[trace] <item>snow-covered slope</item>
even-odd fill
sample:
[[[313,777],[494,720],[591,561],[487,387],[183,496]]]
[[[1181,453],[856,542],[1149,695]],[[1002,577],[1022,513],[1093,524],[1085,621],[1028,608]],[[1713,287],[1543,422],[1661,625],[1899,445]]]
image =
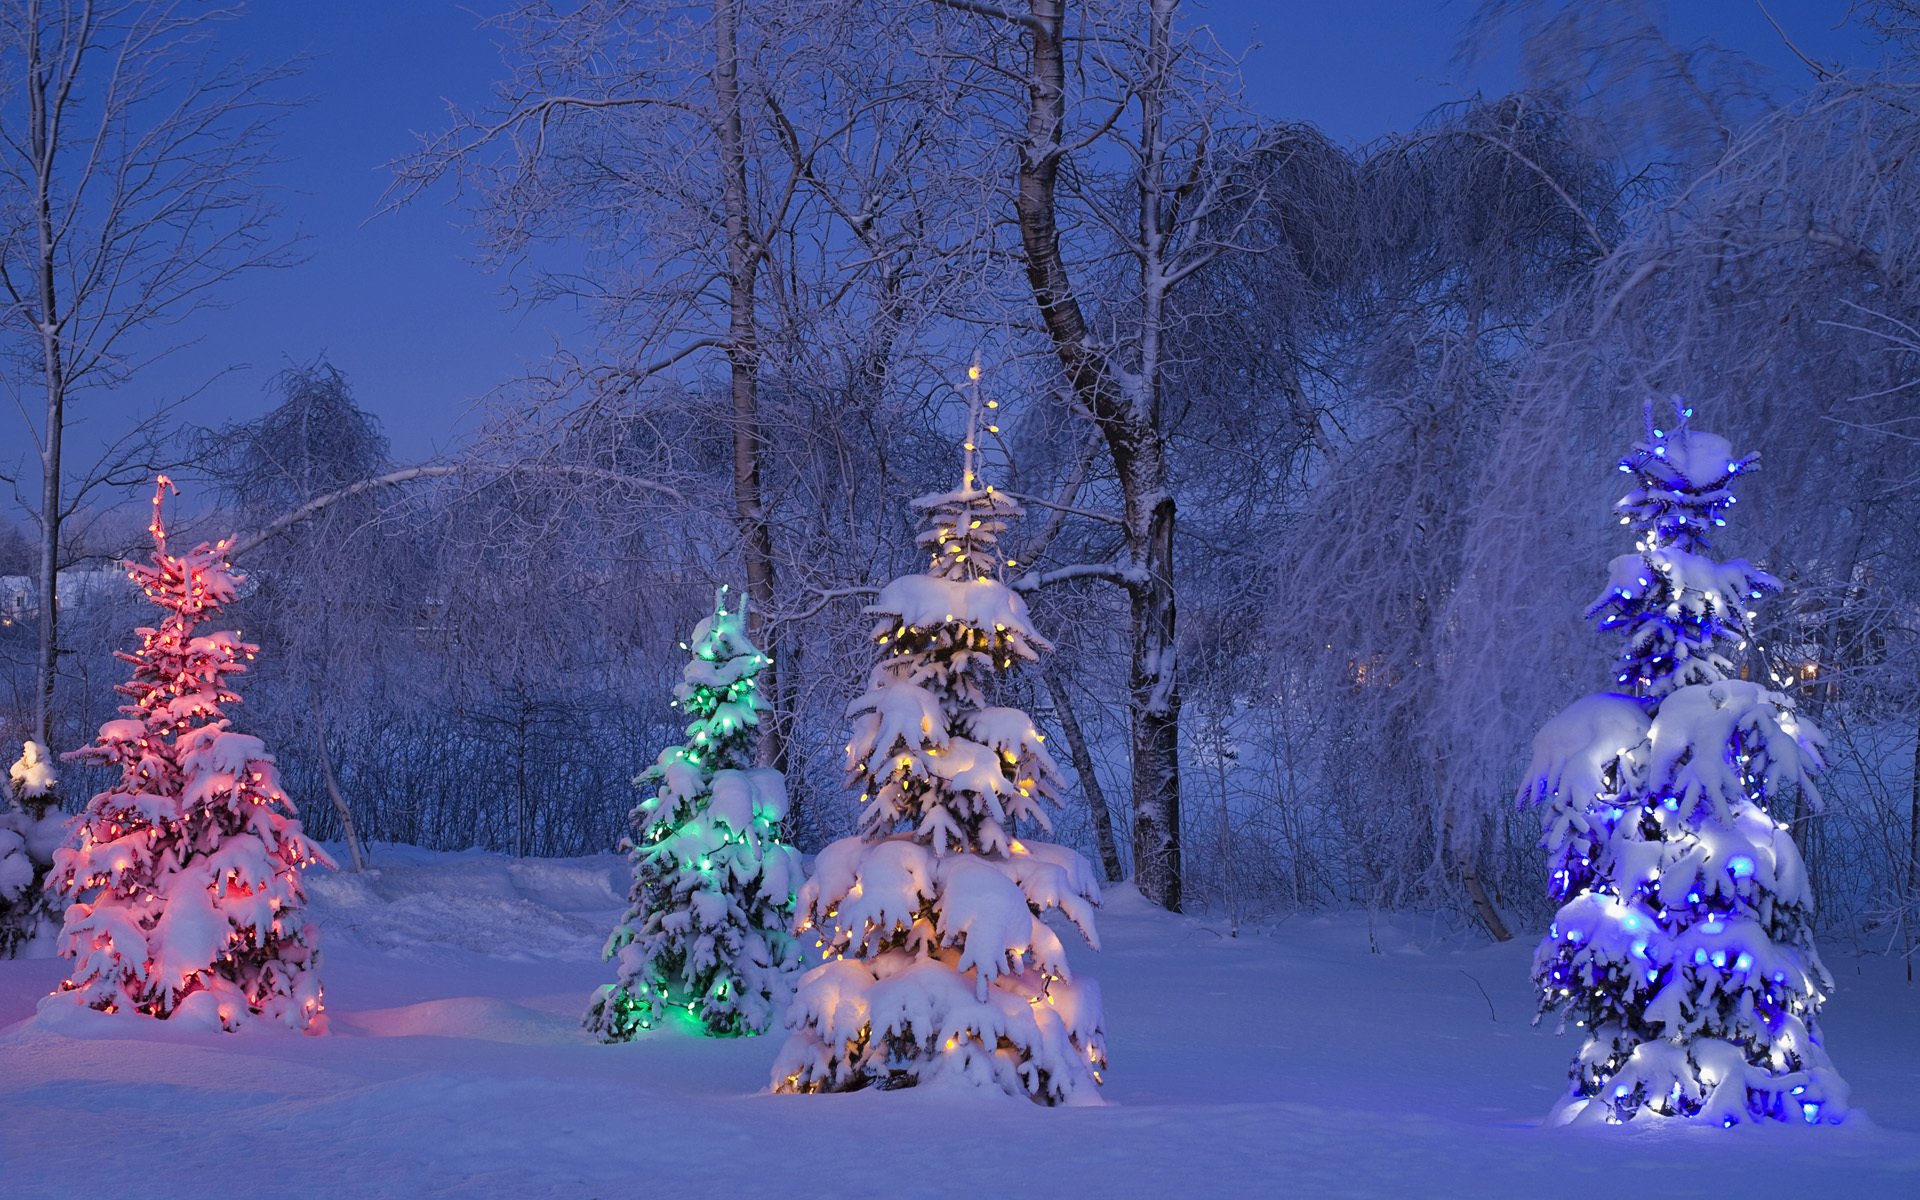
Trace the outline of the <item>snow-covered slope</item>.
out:
[[[984,1197],[1537,1196],[1571,1191],[1630,1196],[1643,1188],[1757,1195],[1920,1195],[1920,997],[1893,960],[1828,953],[1839,984],[1825,1028],[1864,1117],[1842,1128],[1546,1130],[1538,1124],[1557,1096],[1571,1042],[1529,1027],[1528,940],[1493,948],[1353,916],[1300,918],[1230,940],[1207,921],[1165,916],[1115,888],[1101,922],[1105,950],[1070,949],[1104,984],[1112,1065],[1102,1107],[1046,1110],[1026,1102],[926,1093],[780,1097],[763,1094],[777,1037],[715,1041],[663,1030],[614,1047],[595,1043],[577,1022],[604,969],[597,950],[622,906],[625,864],[616,857],[526,862],[380,847],[377,874],[311,876],[314,918],[322,925],[331,1037],[202,1034],[88,1013],[34,1014],[35,1001],[60,978],[58,961],[0,961],[0,1195],[10,1200],[121,1194],[172,1196],[218,1191],[277,1197]],[[969,1153],[933,1152],[932,1129],[971,1133]]]

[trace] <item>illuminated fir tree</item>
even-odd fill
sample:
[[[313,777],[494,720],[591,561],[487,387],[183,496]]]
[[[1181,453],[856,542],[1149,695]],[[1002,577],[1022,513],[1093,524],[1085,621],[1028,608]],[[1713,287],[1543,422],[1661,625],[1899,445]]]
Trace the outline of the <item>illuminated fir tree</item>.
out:
[[[44,937],[50,938],[58,929],[58,915],[44,886],[55,852],[66,839],[70,821],[58,808],[57,779],[45,747],[35,740],[25,742],[20,758],[9,767],[8,803],[0,808],[0,959],[26,953],[29,945]]]
[[[1785,695],[1739,677],[1727,655],[1747,649],[1752,604],[1779,584],[1745,561],[1710,558],[1710,535],[1725,522],[1735,480],[1758,460],[1734,455],[1725,439],[1688,428],[1689,410],[1677,406],[1672,428],[1656,428],[1649,409],[1648,434],[1620,464],[1634,484],[1617,508],[1636,536],[1635,552],[1614,560],[1606,589],[1588,611],[1600,629],[1624,635],[1613,691],[1584,697],[1547,724],[1538,736],[1521,799],[1541,805],[1552,893],[1560,906],[1533,964],[1543,1007],[1587,1031],[1558,1120],[1620,1122],[1653,1115],[1727,1126],[1750,1120],[1838,1123],[1847,1111],[1847,1087],[1828,1062],[1815,1019],[1832,983],[1812,943],[1813,895],[1784,811],[1797,790],[1812,798],[1822,739]]]
[[[979,486],[969,465],[960,489],[913,502],[927,517],[919,542],[932,559],[928,573],[896,578],[871,605],[880,655],[865,693],[849,709],[855,727],[847,751],[853,786],[861,791],[859,833],[826,846],[800,896],[800,930],[813,936],[828,960],[802,978],[786,1019],[791,1036],[774,1064],[775,1091],[809,1092],[938,1085],[994,1089],[1048,1103],[1094,1100],[1106,1059],[1098,985],[1072,976],[1061,941],[1041,918],[1057,909],[1094,945],[1098,885],[1089,863],[1070,849],[1017,836],[1019,822],[1043,831],[1060,776],[1026,712],[990,703],[995,679],[1050,646],[1032,629],[1024,601],[1000,581],[996,542],[1020,509],[1005,493]]]
[[[606,945],[606,957],[618,964],[619,979],[597,990],[585,1023],[606,1041],[624,1041],[657,1023],[673,1008],[684,1008],[713,1036],[756,1034],[766,1032],[800,958],[790,927],[800,862],[782,834],[788,798],[781,772],[752,766],[759,720],[766,707],[755,678],[770,660],[747,637],[744,607],[729,611],[723,587],[711,616],[697,625],[675,702],[689,717],[686,743],[667,748],[635,783],[652,792],[633,809],[628,847],[634,873],[630,908]]]
[[[73,962],[60,993],[104,1012],[138,1013],[232,1031],[256,1018],[317,1034],[325,1028],[314,928],[303,920],[302,872],[313,863],[331,864],[303,832],[262,741],[232,729],[224,710],[239,700],[229,684],[258,649],[230,631],[196,632],[234,598],[241,579],[225,559],[226,541],[177,554],[169,548],[161,510],[170,482],[163,476],[153,501],[151,565],[129,564],[129,575],[164,615],[157,627],[138,629],[139,650],[120,656],[134,666],[120,718],[103,723],[95,742],[70,757],[121,768],[120,783],[92,798],[82,817],[79,845],[56,854],[53,880],[70,899],[59,952]]]

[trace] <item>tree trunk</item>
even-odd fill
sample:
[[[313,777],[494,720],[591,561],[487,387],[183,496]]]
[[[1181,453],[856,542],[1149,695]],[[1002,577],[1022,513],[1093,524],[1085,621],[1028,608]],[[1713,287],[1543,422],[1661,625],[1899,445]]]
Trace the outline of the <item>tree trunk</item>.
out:
[[[1166,287],[1156,253],[1164,247],[1164,215],[1158,204],[1160,182],[1149,173],[1141,179],[1142,229],[1151,233],[1140,247],[1146,306],[1139,369],[1123,387],[1115,368],[1094,345],[1060,248],[1056,192],[1064,136],[1066,81],[1063,40],[1067,0],[1030,0],[1031,22],[1024,25],[1030,49],[1028,115],[1016,182],[1015,203],[1027,278],[1058,359],[1076,398],[1094,418],[1108,444],[1123,493],[1126,554],[1142,576],[1131,588],[1130,728],[1136,881],[1145,898],[1174,912],[1181,906],[1178,732],[1179,696],[1175,675],[1175,605],[1172,564],[1175,505],[1167,489],[1166,461],[1159,428],[1157,328]],[[1151,34],[1163,50],[1172,5],[1156,6]],[[1157,107],[1146,113],[1150,159],[1158,163]]]
[[[58,651],[58,606],[57,585],[62,517],[62,442],[66,385],[59,296],[56,287],[57,233],[52,210],[54,154],[49,67],[44,61],[38,16],[30,15],[27,33],[29,123],[29,152],[35,173],[34,217],[38,242],[35,278],[47,416],[40,457],[43,475],[40,519],[37,632],[33,719],[34,735],[53,756],[59,753],[52,733]]]
[[[526,857],[529,822],[527,754],[528,747],[529,702],[522,696],[516,700],[515,719],[515,826],[512,852],[516,858]]]
[[[1135,876],[1142,894],[1171,911],[1180,911],[1182,899],[1180,832],[1179,722],[1180,699],[1175,662],[1176,605],[1172,579],[1173,499],[1162,493],[1149,516],[1145,560],[1148,583],[1134,590],[1132,600],[1133,649],[1131,669],[1132,765]]]
[[[1484,929],[1497,943],[1511,940],[1512,934],[1487,891],[1471,858],[1463,854],[1454,854],[1456,872]]]
[[[713,10],[716,47],[712,79],[715,92],[725,234],[729,315],[728,356],[732,412],[733,478],[736,519],[741,537],[749,603],[748,634],[771,658],[761,674],[762,690],[775,709],[763,726],[757,760],[784,773],[789,767],[787,726],[791,716],[791,697],[783,687],[784,649],[769,619],[774,610],[775,578],[773,537],[763,498],[760,457],[765,436],[758,400],[758,373],[762,354],[757,331],[756,282],[762,251],[751,224],[739,72],[739,0],[717,0]]]
[[[1910,814],[1906,889],[1909,930],[1913,921],[1920,918],[1920,728],[1917,728],[1913,762],[1913,775],[1910,792]],[[1916,940],[1911,932],[1908,936],[1907,971],[1909,983],[1913,980],[1913,951]]]
[[[1123,873],[1106,798],[1097,776],[1094,762],[1062,679],[1053,667],[1043,670],[1042,678],[1060,721],[1076,773],[1079,777],[1093,827],[1104,878],[1110,882],[1122,879]]]
[[[337,782],[320,717],[316,711],[311,717],[315,748],[321,768],[324,785],[341,824],[354,871],[363,872],[367,866],[367,856],[354,819]]]
[[[1479,874],[1477,857],[1471,848],[1462,844],[1457,836],[1454,814],[1450,808],[1446,808],[1447,798],[1453,794],[1447,775],[1446,763],[1442,761],[1434,768],[1435,795],[1443,806],[1438,836],[1441,840],[1441,853],[1468,897],[1476,916],[1489,936],[1496,942],[1511,941],[1512,935]]]

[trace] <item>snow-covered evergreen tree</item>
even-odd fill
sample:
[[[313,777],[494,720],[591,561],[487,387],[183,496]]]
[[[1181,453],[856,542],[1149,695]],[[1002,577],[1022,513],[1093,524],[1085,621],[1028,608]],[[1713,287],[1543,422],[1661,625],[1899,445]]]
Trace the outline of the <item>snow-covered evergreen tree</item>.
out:
[[[1758,458],[1734,456],[1726,439],[1688,428],[1691,411],[1677,403],[1673,428],[1656,427],[1649,408],[1648,435],[1620,464],[1635,484],[1616,508],[1636,534],[1635,552],[1615,559],[1606,588],[1588,612],[1600,629],[1625,635],[1612,690],[1579,699],[1540,730],[1521,798],[1542,808],[1552,894],[1560,907],[1534,959],[1543,1008],[1587,1030],[1558,1120],[1623,1122],[1648,1114],[1729,1126],[1747,1120],[1838,1122],[1846,1114],[1848,1092],[1821,1044],[1815,1017],[1832,985],[1812,942],[1813,895],[1782,808],[1799,789],[1812,798],[1822,739],[1786,696],[1739,677],[1726,653],[1747,649],[1752,604],[1779,584],[1744,560],[1716,561],[1708,539],[1735,501],[1732,485]]]
[[[1005,493],[977,485],[970,461],[960,490],[914,501],[928,516],[919,542],[932,557],[929,572],[895,579],[870,606],[881,655],[864,694],[848,709],[855,726],[847,751],[853,786],[861,790],[860,832],[826,846],[800,896],[800,931],[812,933],[828,960],[802,978],[786,1021],[791,1034],[772,1071],[775,1091],[812,1092],[943,1084],[1000,1090],[1046,1103],[1094,1100],[1106,1060],[1098,985],[1071,975],[1063,945],[1041,915],[1057,908],[1096,946],[1097,877],[1083,857],[1070,849],[1016,837],[1016,822],[1047,829],[1046,805],[1059,788],[1059,773],[1027,713],[989,702],[994,677],[1050,648],[1031,626],[1024,601],[1000,581],[996,542],[1020,509]]]
[[[9,769],[8,805],[0,809],[0,958],[17,956],[38,939],[56,934],[60,921],[44,885],[56,851],[66,838],[70,820],[58,808],[57,778],[44,745],[28,739],[19,758]]]
[[[171,483],[162,475],[153,502],[151,565],[129,564],[130,577],[165,615],[157,627],[140,627],[131,681],[121,685],[123,718],[104,722],[94,743],[70,757],[120,767],[120,783],[92,798],[81,819],[79,845],[56,854],[53,881],[73,901],[66,913],[60,953],[73,961],[59,994],[103,1012],[134,1012],[232,1031],[255,1017],[316,1034],[326,1029],[313,928],[303,920],[302,872],[313,863],[332,864],[303,834],[272,757],[258,738],[233,730],[224,710],[239,700],[229,684],[257,650],[233,632],[195,632],[234,598],[241,579],[225,559],[226,541],[179,554],[169,550],[161,508]]]
[[[606,945],[606,957],[619,965],[619,980],[596,991],[585,1024],[607,1041],[624,1041],[659,1022],[671,1007],[682,1006],[714,1036],[765,1033],[801,959],[790,926],[800,867],[797,854],[783,837],[788,797],[780,771],[753,767],[756,732],[766,706],[755,679],[770,660],[747,638],[745,606],[729,611],[722,587],[712,615],[696,626],[675,704],[690,716],[685,744],[668,747],[635,784],[653,792],[634,807],[628,847],[634,873],[630,908]]]

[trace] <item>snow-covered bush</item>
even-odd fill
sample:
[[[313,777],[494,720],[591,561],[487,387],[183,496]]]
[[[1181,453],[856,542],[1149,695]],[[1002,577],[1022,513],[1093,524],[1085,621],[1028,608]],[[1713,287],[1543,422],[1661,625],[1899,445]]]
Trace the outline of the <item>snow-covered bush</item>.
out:
[[[1724,524],[1735,478],[1758,460],[1734,455],[1725,439],[1688,428],[1689,409],[1677,407],[1673,429],[1655,427],[1619,465],[1636,484],[1616,507],[1636,533],[1635,553],[1615,558],[1606,589],[1588,611],[1600,629],[1625,634],[1614,681],[1623,690],[1586,696],[1547,723],[1537,737],[1521,798],[1541,807],[1553,898],[1561,905],[1533,963],[1543,1008],[1587,1030],[1558,1119],[1620,1122],[1651,1114],[1723,1125],[1761,1119],[1836,1123],[1846,1115],[1848,1090],[1827,1059],[1814,1018],[1833,985],[1812,943],[1813,895],[1782,808],[1798,790],[1817,800],[1811,777],[1820,767],[1820,736],[1786,696],[1739,677],[1726,652],[1747,650],[1752,603],[1779,584],[1746,561],[1708,558],[1710,531]]]
[[[770,660],[747,637],[744,607],[729,612],[723,587],[712,615],[696,627],[675,703],[690,716],[685,744],[668,747],[635,783],[654,792],[633,808],[628,848],[635,873],[630,908],[608,942],[605,955],[619,965],[620,978],[596,991],[585,1024],[607,1041],[624,1041],[659,1021],[671,1006],[682,1006],[716,1036],[765,1033],[799,963],[798,948],[789,929],[800,868],[797,854],[782,836],[788,795],[780,772],[752,766],[756,733],[765,704],[754,679]]]
[[[1027,713],[991,704],[988,689],[997,675],[1051,647],[1032,629],[1024,600],[999,581],[996,542],[1020,508],[1002,492],[976,486],[971,470],[960,490],[914,501],[929,517],[919,542],[932,556],[928,573],[894,579],[867,610],[880,618],[873,635],[882,652],[865,692],[849,709],[855,728],[847,752],[853,784],[861,790],[860,833],[826,846],[800,896],[800,931],[813,934],[828,960],[802,978],[786,1019],[791,1035],[776,1061],[772,1081],[775,1091],[812,1092],[947,1084],[1001,1091],[1048,1103],[1093,1100],[1106,1062],[1098,985],[1072,976],[1062,943],[1041,916],[1057,909],[1097,946],[1093,915],[1100,894],[1092,868],[1076,851],[1015,836],[1018,821],[1044,831],[1059,773]]]
[[[0,810],[0,958],[23,954],[31,943],[57,932],[59,921],[44,886],[56,850],[65,840],[70,822],[58,809],[57,779],[44,745],[28,739],[18,760],[9,767],[9,804]]]
[[[317,1034],[326,1029],[313,928],[303,921],[302,870],[330,860],[304,836],[271,756],[258,738],[232,730],[223,710],[240,699],[228,684],[257,649],[232,632],[194,632],[234,598],[241,579],[225,559],[225,541],[176,555],[168,547],[160,506],[170,482],[162,475],[154,500],[152,565],[129,564],[129,576],[165,614],[157,628],[139,628],[139,650],[122,656],[134,666],[120,718],[104,723],[95,742],[70,757],[121,768],[120,783],[92,798],[82,817],[79,844],[55,854],[52,882],[70,898],[59,952],[73,963],[56,996],[107,1012],[135,1012],[231,1030],[256,1017]]]

